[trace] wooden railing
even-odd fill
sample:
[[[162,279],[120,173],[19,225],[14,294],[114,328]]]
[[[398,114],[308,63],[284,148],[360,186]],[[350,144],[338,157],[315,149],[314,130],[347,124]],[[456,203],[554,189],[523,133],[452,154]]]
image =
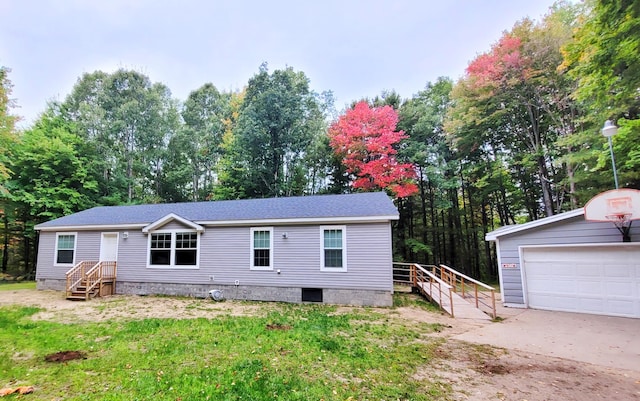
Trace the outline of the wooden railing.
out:
[[[85,281],[87,297],[98,287],[98,295],[104,295],[102,292],[102,284],[106,281],[113,281],[116,277],[116,261],[103,261],[98,263],[86,272],[86,277]]]
[[[99,262],[97,261],[81,261],[68,271],[66,273],[66,297],[70,296],[74,289],[78,287],[83,281],[87,272]]]
[[[416,263],[407,263],[393,262],[393,282],[397,285],[405,285],[420,289],[422,293],[440,304],[442,308],[453,316],[453,305],[451,292],[455,293],[495,319],[497,315],[496,310],[496,297],[494,288],[461,273],[445,265],[420,265]],[[438,296],[440,300],[434,300]],[[451,305],[450,309],[446,303]]]
[[[475,305],[475,307],[482,310],[494,319],[497,317],[496,308],[496,300],[494,288],[442,264],[438,266],[430,266],[432,273],[451,286],[455,292],[468,301]]]
[[[105,295],[104,288],[108,285],[110,289],[109,294],[113,295],[117,270],[117,263],[114,261],[81,261],[66,273],[66,295],[68,299],[81,288],[85,299],[88,299],[90,295],[97,291],[98,296]]]
[[[441,279],[430,270],[436,266],[423,266],[416,263],[393,263],[393,279],[395,284],[406,285],[410,285],[414,288],[417,288],[421,293],[434,301],[447,313],[454,317],[453,290],[452,286]]]

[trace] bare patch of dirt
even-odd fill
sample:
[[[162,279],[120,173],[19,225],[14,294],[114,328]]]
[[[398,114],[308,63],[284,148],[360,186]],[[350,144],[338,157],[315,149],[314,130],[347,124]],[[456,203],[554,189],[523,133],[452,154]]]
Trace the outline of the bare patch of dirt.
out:
[[[439,346],[434,352],[433,359],[414,375],[414,379],[441,383],[442,387],[454,389],[447,400],[462,401],[476,401],[497,400],[506,401],[640,400],[640,370],[632,371],[603,367],[580,362],[486,345],[472,344],[456,340],[452,337],[492,323],[485,321],[454,319],[445,314],[430,312],[413,307],[375,309],[376,313],[387,314],[389,318],[386,324],[401,323],[436,324],[441,329],[428,332],[428,336],[440,339]],[[93,299],[87,302],[72,302],[65,300],[63,293],[52,291],[17,290],[13,291],[0,291],[0,306],[14,304],[39,307],[44,310],[32,317],[37,320],[47,320],[65,323],[119,319],[128,320],[147,318],[211,318],[224,315],[233,316],[249,316],[264,315],[270,309],[270,304],[235,301],[214,302],[208,299],[126,296],[113,296]],[[335,313],[344,313],[357,310],[357,307],[339,307]],[[284,326],[273,324],[271,330],[285,330]],[[287,354],[288,350],[282,349],[280,353]]]
[[[170,297],[138,296],[130,296],[118,295],[95,298],[85,302],[74,302],[66,300],[63,292],[53,291],[21,290],[0,291],[0,305],[17,304],[27,306],[36,306],[44,310],[32,316],[34,320],[56,321],[63,323],[71,323],[89,321],[96,322],[117,319],[130,320],[148,318],[182,318],[187,319],[204,317],[209,318],[221,315],[240,316],[247,316],[256,315],[266,310],[261,304],[236,301],[213,302],[209,299]]]
[[[435,351],[435,359],[416,374],[417,379],[430,379],[451,387],[454,391],[454,397],[450,400],[483,401],[490,400],[513,401],[553,401],[557,400],[570,401],[597,400],[640,400],[640,383],[637,372],[610,369],[563,359],[534,354],[527,354],[522,352],[449,340]]]
[[[82,359],[86,359],[86,354],[80,351],[62,351],[56,353],[50,354],[45,356],[45,361],[50,362],[59,362],[57,363],[66,362],[72,360]]]
[[[267,330],[284,330],[282,331],[290,330],[292,327],[290,325],[274,324],[267,324],[266,327]]]

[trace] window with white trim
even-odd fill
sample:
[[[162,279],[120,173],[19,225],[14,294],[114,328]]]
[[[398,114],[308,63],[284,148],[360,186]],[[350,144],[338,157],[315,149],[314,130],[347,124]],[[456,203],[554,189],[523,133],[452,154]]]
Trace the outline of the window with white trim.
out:
[[[251,245],[250,268],[254,270],[273,270],[273,227],[263,227],[261,228],[251,228],[250,232],[251,234]]]
[[[321,270],[326,271],[346,271],[347,267],[346,252],[346,226],[320,226],[321,254]]]
[[[76,233],[57,233],[56,236],[55,259],[55,265],[74,265],[75,259],[76,237]]]
[[[149,234],[149,267],[197,267],[198,263],[199,237],[198,232],[188,231],[170,231],[165,232],[154,232]]]
[[[172,233],[152,233],[150,240],[150,265],[170,265],[171,263]]]
[[[198,234],[194,232],[185,232],[181,233],[176,233],[175,248],[176,246],[175,255],[175,265],[196,265],[197,257],[197,240]]]

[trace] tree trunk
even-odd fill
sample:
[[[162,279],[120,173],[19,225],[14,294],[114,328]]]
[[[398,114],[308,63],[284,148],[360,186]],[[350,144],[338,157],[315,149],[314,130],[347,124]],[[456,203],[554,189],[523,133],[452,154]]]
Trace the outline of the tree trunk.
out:
[[[538,174],[541,186],[546,217],[554,215],[553,199],[551,191],[550,183],[548,177],[548,171],[545,160],[543,156],[537,156],[538,170]]]
[[[422,222],[423,227],[422,232],[422,240],[423,244],[428,245],[428,232],[427,221],[426,198],[424,184],[423,175],[423,171],[421,166],[419,166],[419,184],[421,204]],[[427,262],[428,258],[428,253],[424,252],[422,261]],[[432,247],[433,250],[433,244]]]
[[[7,212],[3,213],[4,235],[3,245],[2,260],[2,272],[5,273],[7,272],[8,262],[8,256],[9,238],[10,234],[8,218],[6,213]]]
[[[486,264],[486,269],[487,277],[491,278],[491,279],[495,278],[497,271],[496,267],[494,263],[490,242],[485,240],[483,241],[484,245],[484,249]],[[487,207],[485,199],[483,197],[481,207],[481,215],[483,231],[483,238],[485,238],[489,230],[489,221],[486,209]]]

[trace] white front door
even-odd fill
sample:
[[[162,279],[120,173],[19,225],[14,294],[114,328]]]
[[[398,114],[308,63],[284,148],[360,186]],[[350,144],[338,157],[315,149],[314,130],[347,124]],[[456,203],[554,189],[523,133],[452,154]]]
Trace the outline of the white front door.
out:
[[[118,233],[102,233],[101,241],[100,256],[100,261],[117,261],[118,247]]]

